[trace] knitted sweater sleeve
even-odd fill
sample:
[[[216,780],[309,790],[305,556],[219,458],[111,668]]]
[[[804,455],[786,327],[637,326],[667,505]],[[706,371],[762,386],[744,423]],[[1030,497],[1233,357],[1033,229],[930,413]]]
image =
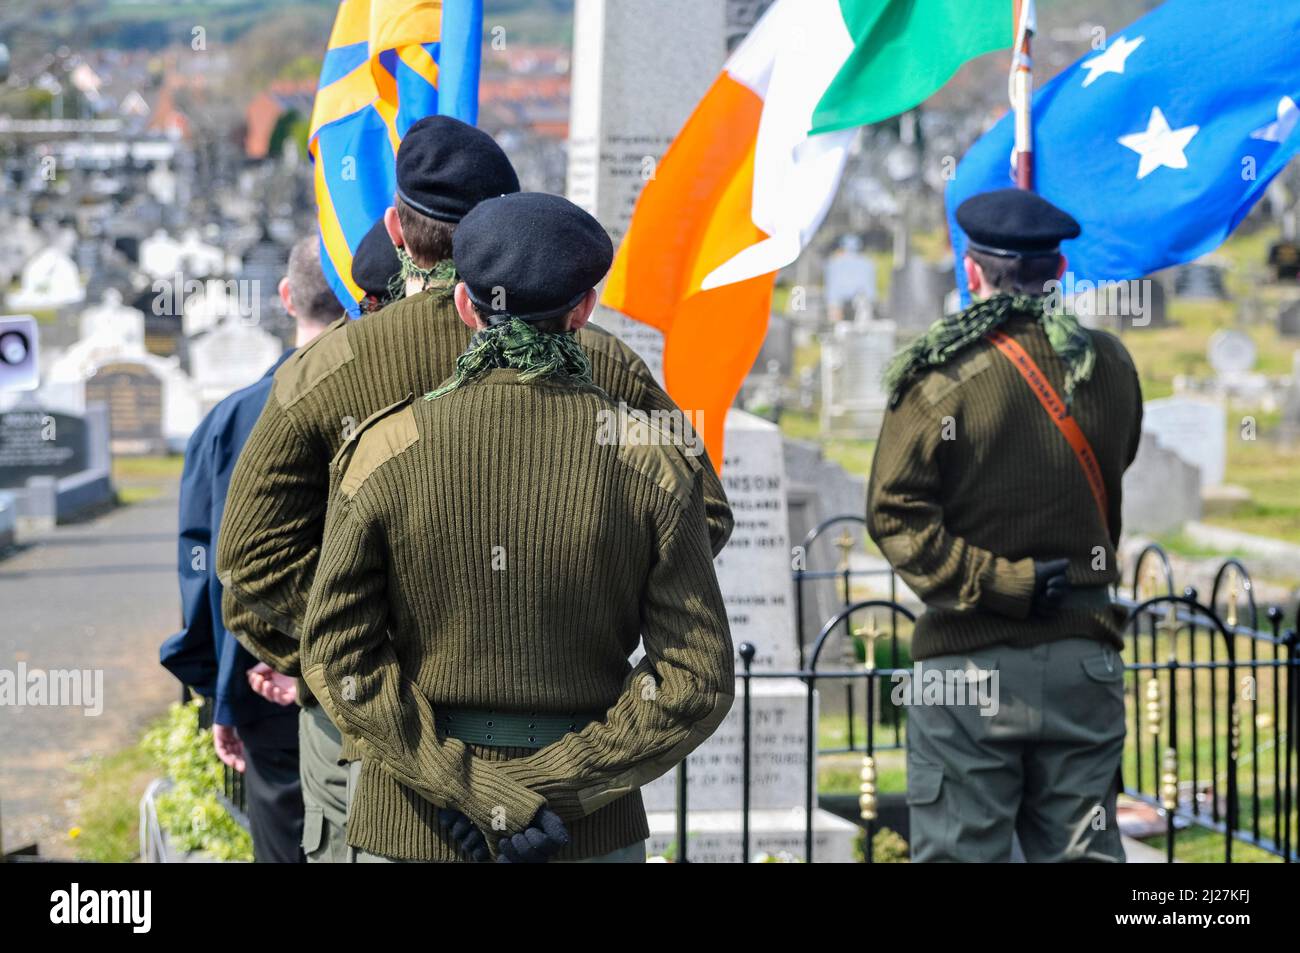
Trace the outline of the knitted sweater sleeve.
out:
[[[380,528],[357,511],[354,500],[336,494],[329,507],[320,561],[302,631],[303,677],[334,723],[374,755],[385,772],[435,805],[459,808],[482,830],[514,834],[526,828],[546,799],[498,773],[494,764],[473,757],[464,743],[454,738],[439,740],[433,710],[424,692],[404,674],[388,634],[386,546]]]
[[[612,398],[626,401],[630,407],[648,414],[667,411],[687,428],[691,428],[691,422],[657,381],[647,365],[630,347],[612,335],[605,335],[601,340],[602,347],[608,352],[608,359],[600,364],[603,379]],[[704,448],[703,434],[690,429],[683,435],[685,444],[697,446],[703,456],[702,460],[704,504],[712,553],[716,556],[727,544],[734,528],[734,519],[721,481]]]
[[[285,674],[298,675],[298,632],[317,556],[328,491],[328,471],[309,441],[299,430],[275,397],[270,398],[241,453],[231,480],[218,540],[217,569],[224,588],[222,608],[226,626],[254,656]]]
[[[734,661],[727,616],[713,566],[701,482],[697,478],[692,497],[660,534],[657,559],[650,573],[643,598],[643,638],[646,655],[628,676],[622,692],[602,722],[593,723],[528,757],[499,763],[503,772],[545,797],[551,809],[567,820],[583,817],[669,771],[715,731],[731,707],[734,693]]]
[[[1008,560],[948,532],[945,524],[941,493],[942,422],[922,405],[918,387],[913,386],[898,404],[886,412],[867,489],[867,530],[898,574],[925,604],[956,612],[970,612],[979,608],[1019,619],[1028,617],[1034,588],[1033,559]]]
[[[685,435],[687,441],[696,441],[703,458],[701,467],[704,511],[712,554],[716,556],[727,544],[734,528],[734,518],[719,476],[703,445],[703,434],[690,429]],[[690,422],[668,394],[660,387],[647,367],[638,359],[633,369],[641,381],[641,400],[639,409],[652,413],[659,412],[669,412],[681,419],[683,428],[691,428]]]

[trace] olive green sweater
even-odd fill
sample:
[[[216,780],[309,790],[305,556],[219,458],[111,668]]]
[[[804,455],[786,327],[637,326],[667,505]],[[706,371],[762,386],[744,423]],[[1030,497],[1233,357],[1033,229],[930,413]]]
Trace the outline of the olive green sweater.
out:
[[[426,393],[449,377],[472,335],[458,318],[448,290],[440,289],[408,297],[358,321],[342,320],[290,357],[276,372],[273,391],[240,456],[231,481],[218,544],[217,569],[224,586],[223,611],[226,627],[258,658],[285,674],[299,675],[298,636],[322,537],[328,490],[328,463],[368,417],[409,395]],[[577,334],[592,362],[594,382],[615,400],[646,412],[677,410],[637,355],[614,336],[590,325]],[[720,481],[704,457],[703,488],[713,552],[722,550],[734,524]]]
[[[638,787],[668,770],[714,731],[730,707],[734,686],[733,651],[705,520],[703,463],[670,442],[612,440],[600,422],[618,411],[608,398],[590,387],[522,383],[513,369],[498,369],[442,398],[404,402],[369,425],[339,454],[320,559],[302,632],[304,677],[338,726],[356,738],[363,755],[359,785],[352,795],[348,839],[354,847],[396,858],[444,861],[456,858],[436,823],[437,805],[463,810],[491,839],[523,829],[544,804],[567,820],[574,842],[560,857],[579,858],[603,854],[649,836]],[[438,735],[435,711],[439,706],[527,714],[607,713],[599,720],[537,752],[469,746]],[[627,661],[642,637],[647,654],[634,670]]]
[[[914,631],[913,654],[917,659],[972,650],[995,643],[1026,646],[1076,635],[1120,644],[1115,614],[1104,608],[1068,604],[1050,623],[1029,618],[1034,582],[1033,559],[1069,558],[1069,578],[1074,587],[1102,587],[1119,579],[1116,551],[1121,529],[1122,475],[1136,455],[1141,430],[1142,398],[1136,371],[1123,345],[1112,335],[1093,331],[1098,360],[1090,380],[1077,386],[1071,411],[1096,453],[1107,490],[1109,534],[1073,451],[1014,366],[987,341],[979,341],[910,384],[885,416],[872,470],[867,501],[868,531],[899,575],[927,605]],[[1064,368],[1037,322],[1016,317],[1002,328],[1024,347],[1060,394],[1064,393]]]

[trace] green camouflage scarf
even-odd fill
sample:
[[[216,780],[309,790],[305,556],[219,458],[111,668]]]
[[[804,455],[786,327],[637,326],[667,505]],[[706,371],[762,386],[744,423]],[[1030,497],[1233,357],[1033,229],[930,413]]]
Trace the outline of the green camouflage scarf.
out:
[[[466,350],[457,360],[456,370],[452,378],[436,390],[426,395],[427,400],[436,399],[476,379],[490,369],[498,367],[514,368],[521,371],[520,380],[527,383],[544,379],[574,385],[594,387],[590,360],[572,332],[545,332],[522,320],[512,317],[506,322],[477,331]]]
[[[405,247],[397,247],[396,251],[401,267],[399,272],[389,282],[389,293],[393,300],[405,297],[408,279],[417,279],[424,290],[435,290],[445,295],[453,292],[458,280],[454,264],[450,259],[439,260],[432,268],[425,268],[417,264]]]
[[[1017,315],[1033,317],[1039,321],[1053,349],[1066,365],[1064,400],[1070,404],[1077,384],[1090,378],[1095,362],[1095,348],[1091,337],[1072,314],[1048,308],[1045,295],[1003,294],[976,303],[963,311],[936,321],[927,331],[896,354],[885,370],[884,381],[892,405],[897,403],[908,384],[927,369],[945,364],[968,346]]]

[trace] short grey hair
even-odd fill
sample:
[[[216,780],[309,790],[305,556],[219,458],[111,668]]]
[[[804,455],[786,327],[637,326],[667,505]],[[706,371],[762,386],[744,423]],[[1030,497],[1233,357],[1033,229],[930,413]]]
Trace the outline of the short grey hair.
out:
[[[321,263],[319,238],[311,236],[298,240],[292,248],[289,257],[287,275],[291,297],[299,319],[322,324],[330,323],[342,315],[343,308],[324,274]]]

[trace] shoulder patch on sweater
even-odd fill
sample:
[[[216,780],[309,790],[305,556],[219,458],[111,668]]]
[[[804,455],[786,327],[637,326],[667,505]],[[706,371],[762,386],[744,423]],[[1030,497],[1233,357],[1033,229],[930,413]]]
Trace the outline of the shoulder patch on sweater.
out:
[[[419,434],[414,414],[412,394],[404,399],[366,419],[339,450],[331,466],[342,474],[338,490],[346,497],[351,498],[378,468],[419,441]]]
[[[693,433],[676,433],[656,422],[652,415],[635,412],[617,412],[619,460],[643,475],[683,504],[688,502],[694,490],[695,480],[703,465],[701,456],[688,452],[694,446],[702,446],[700,438]]]
[[[289,407],[308,394],[324,379],[352,360],[354,356],[348,336],[349,319],[345,317],[331,324],[328,329],[307,345],[294,353],[274,375],[274,396],[282,407]]]
[[[921,393],[931,405],[937,404],[954,390],[991,366],[990,354],[987,348],[971,350],[954,362],[931,370],[921,385]]]
[[[618,336],[601,327],[590,323],[576,333],[578,341],[592,356],[597,355],[604,356],[630,369],[635,373],[651,377],[650,373],[642,358]]]

